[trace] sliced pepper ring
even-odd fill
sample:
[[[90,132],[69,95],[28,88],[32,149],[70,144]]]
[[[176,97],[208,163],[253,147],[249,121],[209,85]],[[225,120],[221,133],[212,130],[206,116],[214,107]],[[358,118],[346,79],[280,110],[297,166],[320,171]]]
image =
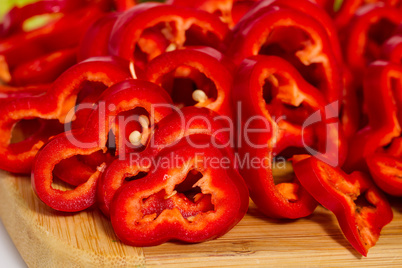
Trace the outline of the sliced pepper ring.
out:
[[[391,37],[383,44],[381,53],[383,59],[399,64],[402,64],[402,34],[398,34]]]
[[[366,162],[371,175],[373,179],[377,186],[385,192],[391,195],[396,196],[402,196],[402,163],[401,156],[397,157],[388,154],[380,153],[376,153],[366,158]]]
[[[259,15],[258,21],[248,15],[243,18],[234,29],[234,36],[228,49],[227,55],[232,58],[235,64],[239,65],[244,59],[253,55],[263,54],[274,55],[283,57],[292,63],[304,77],[308,81],[316,87],[321,90],[324,95],[329,102],[335,101],[341,98],[341,74],[340,63],[335,54],[326,30],[316,19],[298,10],[272,4],[249,12]],[[284,33],[289,30],[292,33]],[[268,29],[265,25],[269,25]]]
[[[223,56],[221,53],[211,48],[203,47],[190,48],[167,52],[155,58],[147,64],[144,77],[148,81],[153,82],[163,87],[171,94],[173,101],[176,99],[185,102],[180,104],[187,106],[193,104],[197,107],[206,107],[220,114],[230,116],[232,115],[231,107],[231,95],[232,75],[222,62]]]
[[[325,163],[320,161],[313,157],[309,157],[293,164],[295,172],[300,182],[319,203],[334,213],[345,236],[353,247],[362,255],[367,256],[369,248],[375,245],[380,235],[381,229],[392,220],[393,216],[392,209],[386,198],[376,187],[367,176],[359,172],[355,172],[349,175],[343,172],[341,169],[332,167]]]
[[[392,139],[401,136],[401,131],[402,115],[398,108],[402,106],[401,91],[401,85],[402,69],[400,65],[394,63],[382,61],[375,61],[367,67],[364,81],[364,102],[368,108],[368,125],[354,135],[349,142],[350,148],[344,167],[345,171],[350,171],[358,169],[363,170],[368,170],[364,158],[374,153],[378,149],[391,143]]]
[[[218,237],[226,233],[237,224],[246,213],[248,206],[247,188],[242,179],[231,167],[227,168],[215,167],[207,162],[213,157],[222,158],[226,155],[214,147],[196,149],[189,145],[185,139],[174,146],[174,150],[168,149],[158,154],[157,159],[180,159],[179,163],[172,162],[170,166],[157,166],[143,179],[131,181],[120,188],[113,199],[110,212],[112,224],[116,234],[124,243],[136,246],[150,246],[160,244],[170,240],[177,240],[194,243]],[[182,188],[181,187],[191,169],[203,174],[187,185]],[[186,196],[187,191],[194,190],[198,187],[200,191],[193,197]],[[206,136],[206,140],[210,140],[208,136],[196,134],[199,140]]]
[[[230,128],[225,123],[228,121],[222,121],[219,115],[210,110],[205,108],[186,107],[181,110],[170,114],[158,122],[154,132],[145,150],[139,153],[131,153],[123,159],[116,159],[104,172],[98,185],[98,199],[100,207],[103,213],[108,216],[111,200],[118,189],[129,180],[142,178],[153,166],[154,162],[149,160],[157,156],[161,150],[173,149],[180,140],[185,139],[193,145],[205,146],[210,144],[215,147],[226,151],[229,158],[234,159],[234,153],[231,146]],[[209,136],[209,140],[202,139],[203,144],[198,144],[193,140],[194,134],[204,134]]]
[[[109,52],[113,55],[119,56],[130,61],[132,74],[134,78],[141,77],[141,72],[145,65],[135,58],[135,54],[138,49],[146,52],[149,47],[147,43],[140,43],[142,35],[147,33],[147,29],[155,28],[152,34],[151,40],[160,36],[167,41],[164,45],[164,49],[155,54],[154,51],[147,52],[154,57],[170,49],[172,43],[174,47],[181,48],[193,39],[185,34],[192,26],[196,26],[199,30],[200,34],[208,32],[216,37],[206,39],[210,46],[219,46],[222,42],[228,32],[228,27],[214,15],[204,11],[170,5],[155,3],[144,3],[136,6],[123,14],[118,18],[112,31],[109,46]],[[203,41],[193,38],[194,45],[204,45]],[[144,61],[147,62],[152,58],[148,55]],[[160,46],[158,40],[155,46]]]
[[[10,146],[14,126],[21,120],[29,119],[58,120],[61,124],[68,120],[66,116],[71,110],[75,106],[79,92],[83,83],[88,81],[102,83],[105,88],[130,77],[128,70],[124,63],[108,56],[103,58],[95,58],[79,63],[64,73],[55,81],[50,89],[45,94],[14,100],[0,108],[3,119],[0,123],[0,129],[2,134],[0,138],[0,167],[5,170],[20,173],[29,173],[31,170],[31,165],[38,150],[49,138],[57,133],[51,128],[47,128],[42,131],[38,137],[33,136],[25,143],[17,143]],[[96,92],[98,97],[102,92]]]
[[[164,90],[154,84],[145,81],[135,80],[128,80],[116,84],[105,91],[101,97],[98,104],[89,117],[85,128],[80,130],[65,133],[54,138],[47,143],[36,156],[31,181],[35,192],[39,198],[49,206],[57,210],[70,212],[73,211],[80,211],[87,208],[95,203],[96,184],[100,175],[104,168],[105,164],[100,165],[97,170],[86,182],[79,185],[73,190],[63,191],[52,188],[53,176],[53,171],[56,165],[63,160],[79,155],[89,155],[101,150],[106,151],[107,140],[114,121],[120,113],[130,110],[140,106],[150,112],[153,104],[166,104],[161,108],[155,108],[153,115],[156,122],[171,112],[171,109],[166,107],[167,104],[171,104],[170,99]],[[99,104],[104,102],[104,106]]]
[[[317,111],[326,118],[324,108],[326,103],[322,94],[304,80],[293,66],[279,57],[258,55],[244,60],[240,66],[234,84],[234,100],[241,103],[241,118],[240,125],[252,131],[245,133],[242,127],[238,131],[241,144],[238,148],[239,156],[243,158],[248,156],[252,159],[258,159],[262,162],[257,168],[248,165],[240,169],[250,189],[250,196],[262,212],[271,217],[284,218],[299,218],[312,214],[317,204],[311,196],[299,183],[296,178],[275,185],[273,174],[273,162],[276,156],[287,148],[310,146],[318,141],[315,148],[323,149],[327,144],[325,152],[322,156],[327,160],[341,164],[345,156],[345,144],[341,135],[334,124],[328,124],[326,119],[319,122],[319,127],[310,129],[301,125],[304,120]],[[271,97],[264,96],[264,84],[267,79],[274,90],[274,94],[266,94]],[[318,129],[325,126],[327,130],[327,135],[320,135]],[[289,106],[296,106],[290,113],[284,113]],[[282,118],[274,118],[271,113],[277,116],[285,115],[290,117]],[[337,122],[337,114],[333,114],[333,121]],[[297,118],[294,109],[300,110],[297,114],[302,118]],[[328,115],[328,120],[331,116],[331,111]],[[293,155],[298,152],[292,152]]]
[[[347,64],[354,74],[355,78],[359,80],[363,77],[364,72],[367,65],[376,60],[380,59],[381,51],[381,47],[385,41],[395,33],[398,26],[402,21],[402,15],[400,11],[396,9],[379,2],[363,6],[357,10],[353,19],[347,32],[347,39],[345,47],[345,56]],[[376,24],[377,26],[373,28]]]

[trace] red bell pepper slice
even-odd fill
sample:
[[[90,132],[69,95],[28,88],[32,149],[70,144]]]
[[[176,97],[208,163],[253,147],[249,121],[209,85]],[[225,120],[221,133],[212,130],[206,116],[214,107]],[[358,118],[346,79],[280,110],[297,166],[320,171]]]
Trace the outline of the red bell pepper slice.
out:
[[[369,108],[367,112],[369,122],[367,126],[355,134],[349,142],[350,146],[349,153],[344,168],[347,171],[352,171],[357,169],[366,170],[367,168],[364,158],[372,154],[378,149],[391,143],[392,139],[401,136],[401,131],[402,115],[398,108],[402,106],[402,100],[401,93],[402,93],[400,80],[402,76],[402,68],[399,64],[381,61],[376,61],[368,66],[364,81],[364,103]]]
[[[376,185],[385,192],[391,195],[398,196],[402,196],[402,179],[401,181],[402,173],[402,137],[398,137],[393,139],[391,143],[384,148],[380,148],[373,154],[366,157],[366,163]]]
[[[199,134],[211,135],[211,139],[208,142],[218,148],[226,149],[228,157],[234,158],[232,139],[229,134],[234,132],[228,125],[229,121],[210,110],[205,108],[190,107],[186,107],[167,116],[158,122],[156,129],[144,151],[137,154],[130,154],[124,159],[118,159],[111,163],[102,175],[98,185],[97,198],[98,196],[98,204],[104,214],[109,216],[109,209],[111,201],[117,190],[130,180],[141,178],[144,174],[149,172],[152,167],[151,161],[133,161],[133,159],[151,159],[157,155],[161,150],[173,148],[181,139],[188,138],[189,142],[196,142],[192,140],[190,135]]]
[[[212,239],[223,235],[236,225],[246,213],[249,201],[247,188],[241,176],[230,166],[224,168],[208,163],[211,158],[221,159],[225,157],[224,151],[212,147],[196,149],[184,139],[170,149],[162,151],[156,158],[160,159],[175,158],[181,159],[177,164],[173,163],[168,167],[160,165],[156,167],[145,177],[139,180],[133,180],[124,185],[116,194],[111,204],[110,212],[112,224],[116,234],[123,243],[136,246],[149,246],[161,244],[169,240],[177,240],[194,243]],[[205,138],[205,142],[210,139],[209,135],[195,134],[192,139],[197,140]]]
[[[132,66],[131,70],[134,78],[139,77],[146,63],[151,59],[150,54],[154,57],[168,50],[176,48],[180,48],[187,45],[208,45],[219,49],[228,31],[228,26],[215,16],[204,11],[170,5],[155,3],[143,3],[136,6],[123,14],[118,18],[112,31],[109,46],[109,51],[111,55],[119,56],[130,61]],[[156,42],[156,46],[161,43],[163,47],[161,51],[149,51],[149,46],[147,42],[141,42],[142,34],[149,34],[149,31],[153,32],[151,40],[161,38],[167,42]]]
[[[66,49],[53,52],[42,56],[31,61],[26,62],[18,66],[12,71],[10,84],[18,86],[41,84],[44,84],[53,82],[65,71],[72,66],[77,63],[76,57],[77,57],[76,49],[74,48],[72,49]]]
[[[402,34],[397,34],[391,37],[383,44],[381,52],[382,57],[381,58],[395,63],[402,64]]]
[[[242,60],[250,56],[260,54],[276,55],[284,58],[291,62],[296,67],[306,80],[321,90],[329,102],[341,99],[341,72],[339,59],[341,55],[337,47],[331,44],[331,40],[336,37],[329,28],[325,29],[320,23],[325,19],[325,14],[317,15],[324,10],[310,3],[299,6],[298,4],[292,6],[290,1],[274,1],[272,2],[262,2],[245,15],[234,29],[234,37],[229,47],[227,55],[231,57],[235,64],[240,64]],[[306,14],[310,12],[304,10],[309,4],[316,11],[314,14],[317,18]],[[331,39],[329,38],[328,32],[332,32]],[[269,29],[265,25],[270,25]]]
[[[125,11],[133,7],[137,4],[137,0],[114,0],[117,11]]]
[[[394,8],[385,5],[381,3],[374,4],[366,5],[357,10],[348,30],[347,35],[348,37],[344,48],[346,61],[348,66],[352,71],[356,80],[361,80],[366,66],[372,62],[380,58],[382,44],[396,31],[397,27],[402,21],[402,16],[401,12]]]
[[[81,155],[71,157],[63,160],[54,167],[53,174],[56,178],[68,184],[73,186],[77,186],[86,182],[91,175],[96,172],[97,168],[104,163],[107,165],[113,161],[115,157],[109,151],[105,153],[101,151],[97,151],[91,154],[83,156]]]
[[[196,48],[188,48],[164,53],[151,61],[147,65],[144,75],[145,80],[155,83],[163,87],[171,96],[174,102],[178,107],[187,106],[206,107],[220,114],[230,116],[232,115],[231,104],[231,97],[232,75],[222,62],[224,56],[219,52],[211,48],[202,47]]]
[[[401,4],[399,0],[376,0],[368,2],[361,0],[343,0],[336,11],[334,7],[335,1],[325,1],[325,8],[332,18],[333,18],[334,22],[341,33],[348,30],[347,29],[348,26],[352,25],[351,22],[355,14],[358,13],[358,9],[368,4],[378,3],[391,7],[396,7]]]
[[[348,175],[338,168],[333,167],[312,157],[300,161],[296,161],[293,165],[296,175],[300,182],[311,195],[321,204],[334,213],[345,236],[351,245],[362,255],[367,256],[369,248],[375,245],[379,238],[382,228],[392,220],[393,216],[392,210],[386,198],[376,187],[364,173],[356,172]]]
[[[105,169],[105,164],[98,166],[97,171],[90,176],[87,181],[79,185],[72,190],[64,191],[59,190],[52,187],[53,177],[53,170],[57,164],[66,159],[80,155],[90,155],[99,151],[106,151],[110,130],[113,130],[113,122],[118,119],[119,114],[136,108],[141,106],[151,114],[152,104],[167,104],[159,108],[155,108],[153,115],[156,122],[171,112],[171,108],[167,107],[171,102],[170,98],[164,90],[157,86],[146,81],[132,80],[126,80],[112,86],[105,91],[99,100],[98,104],[89,117],[85,128],[79,131],[66,132],[50,140],[40,151],[36,157],[32,172],[32,177],[31,182],[36,195],[46,204],[54,209],[67,212],[80,211],[93,205],[96,200],[96,185],[101,172]],[[99,104],[104,103],[104,106]]]
[[[213,14],[216,14],[223,22],[227,23],[230,28],[233,28],[236,23],[240,20],[243,15],[247,13],[258,0],[196,0],[192,1],[180,0],[168,0],[166,3],[178,6],[191,7],[191,8],[203,10]]]
[[[241,116],[240,125],[238,133],[241,142],[238,146],[238,151],[241,159],[247,156],[251,159],[256,158],[262,161],[258,167],[247,166],[240,169],[250,189],[250,196],[262,212],[271,217],[286,218],[297,218],[309,215],[314,211],[317,202],[301,187],[296,179],[275,185],[272,169],[274,158],[290,149],[288,157],[298,153],[295,147],[302,149],[308,146],[318,149],[327,160],[341,164],[345,155],[344,143],[340,134],[333,123],[326,125],[325,119],[313,127],[303,127],[303,123],[314,113],[325,115],[324,110],[326,102],[322,94],[303,79],[292,65],[279,57],[258,55],[245,60],[240,66],[234,84],[234,97],[235,105],[241,104],[241,110],[236,112]],[[260,130],[258,134],[254,131],[244,132],[248,129],[253,130]],[[333,120],[337,121],[337,114],[332,114]],[[328,119],[332,116],[328,113]],[[326,135],[322,135],[323,131]]]
[[[402,196],[402,159],[401,161],[402,154],[397,157],[388,154],[380,153],[376,153],[366,158],[367,165],[375,183],[381,189],[385,192],[391,195],[398,196]]]
[[[0,140],[0,167],[5,170],[20,173],[30,173],[32,162],[39,148],[52,136],[56,134],[49,128],[38,128],[38,132],[30,137],[25,141],[14,143],[11,141],[14,127],[18,122],[37,118],[40,122],[48,120],[53,125],[59,125],[73,118],[68,119],[66,116],[72,109],[77,104],[77,100],[83,92],[86,86],[95,91],[94,94],[98,97],[105,88],[123,80],[130,78],[127,63],[113,58],[107,57],[105,58],[96,58],[82,62],[69,69],[58,78],[46,94],[18,99],[13,100],[0,108],[0,111],[3,117],[0,123],[0,129],[2,134]]]
[[[4,16],[0,25],[0,37],[4,38],[17,33],[24,32],[23,27],[24,22],[28,19],[35,16],[47,14],[56,12],[65,14],[70,13],[79,8],[82,8],[88,1],[76,0],[47,0],[28,4],[21,7],[14,7],[8,12]]]
[[[0,41],[0,55],[4,57],[2,60],[6,62],[11,72],[16,66],[22,63],[39,57],[45,54],[62,49],[71,48],[77,46],[82,36],[93,22],[103,15],[103,13],[98,7],[90,6],[78,10],[72,13],[65,14],[59,19],[40,28],[27,33],[20,33],[9,37]]]
[[[38,85],[21,87],[17,87],[2,85],[0,85],[0,101],[2,105],[13,100],[18,99],[35,96],[42,95],[48,91],[51,87],[51,84],[44,84],[42,85]]]
[[[92,24],[83,37],[79,45],[78,52],[78,60],[81,61],[92,57],[103,56],[108,56],[108,44],[113,27],[120,13],[115,12],[113,13],[109,13],[102,17],[98,20]]]
[[[346,65],[344,69],[347,74],[344,93],[344,116],[343,121],[346,134],[350,137],[363,127],[367,121],[366,109],[360,100],[362,94],[362,83],[367,65],[376,60],[382,58],[381,51],[385,45],[385,41],[397,31],[397,26],[402,20],[402,14],[396,9],[387,4],[380,3],[364,5],[357,10],[353,19],[350,23],[350,27],[345,28],[342,32],[341,38],[345,44],[344,48]]]

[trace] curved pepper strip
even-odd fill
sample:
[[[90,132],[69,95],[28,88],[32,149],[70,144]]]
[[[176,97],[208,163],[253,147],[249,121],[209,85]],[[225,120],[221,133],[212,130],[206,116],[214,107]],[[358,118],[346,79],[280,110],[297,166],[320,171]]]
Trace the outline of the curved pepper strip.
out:
[[[340,62],[337,61],[338,53],[334,52],[334,48],[331,43],[326,30],[318,20],[303,11],[291,8],[284,4],[273,2],[268,5],[261,4],[261,6],[251,10],[248,14],[244,16],[234,29],[234,37],[229,47],[227,55],[232,58],[235,64],[240,64],[242,60],[250,56],[260,54],[269,54],[283,57],[295,65],[305,78],[308,81],[321,90],[328,101],[335,101],[341,99],[341,77]],[[284,34],[285,29],[291,31],[291,33]],[[265,25],[270,25],[269,29]],[[319,18],[323,16],[316,16]]]
[[[400,0],[376,0],[368,2],[361,0],[343,0],[338,10],[335,11],[333,8],[334,4],[334,1],[327,1],[327,4],[330,9],[332,9],[329,13],[334,20],[334,22],[341,33],[343,33],[351,23],[354,16],[358,11],[359,8],[368,4],[379,3],[383,4],[390,7],[396,7],[401,4]]]
[[[144,174],[150,171],[153,163],[148,159],[153,159],[161,150],[173,148],[181,140],[185,138],[190,142],[196,143],[192,139],[190,135],[199,134],[205,134],[211,137],[207,142],[221,149],[225,148],[228,156],[234,159],[233,144],[231,144],[230,127],[227,120],[209,109],[192,107],[186,107],[167,116],[158,122],[156,129],[144,151],[136,154],[131,154],[125,159],[118,159],[111,163],[102,175],[98,185],[97,197],[99,206],[105,215],[109,217],[109,209],[111,201],[117,190],[130,180],[141,178]],[[203,147],[204,144],[197,144]],[[141,159],[140,161],[133,161]]]
[[[133,7],[137,4],[137,0],[114,0],[117,11],[125,11]]]
[[[157,166],[145,177],[139,180],[130,181],[117,192],[112,202],[110,212],[112,224],[116,234],[122,242],[135,246],[148,246],[157,245],[170,240],[177,240],[194,243],[216,238],[223,235],[236,225],[244,216],[248,208],[249,201],[247,188],[241,176],[230,165],[226,168],[218,167],[208,163],[211,158],[221,159],[225,157],[224,151],[212,147],[196,149],[184,139],[170,149],[164,150],[158,154],[157,159],[177,158],[181,160],[177,164],[173,163],[169,167]],[[187,183],[186,176],[192,169],[200,172],[202,177]],[[193,198],[186,196],[186,192],[198,187],[201,189]],[[198,141],[205,138],[205,142],[210,139],[209,135],[195,134],[193,138]]]
[[[23,98],[36,96],[45,94],[51,87],[51,84],[42,84],[44,85],[39,85],[20,87],[16,87],[10,86],[0,85],[0,101],[2,107],[5,104],[14,100]]]
[[[315,20],[317,20],[325,30],[330,40],[331,45],[333,49],[332,50],[338,62],[341,63],[343,62],[343,58],[341,48],[339,42],[337,30],[330,16],[325,12],[316,4],[310,1],[302,0],[303,1],[293,0],[260,0],[246,16],[246,17],[242,22],[253,20],[253,18],[258,17],[262,14],[271,6],[275,6],[297,10],[302,12],[313,16]]]
[[[385,148],[380,148],[373,154],[367,157],[366,158],[366,163],[376,185],[380,188],[385,192],[391,195],[398,196],[402,196],[402,179],[401,181],[402,173],[402,137],[398,137],[393,139],[391,143]]]
[[[101,151],[97,151],[91,154],[83,156],[79,155],[64,159],[54,167],[53,174],[56,178],[62,181],[67,183],[72,186],[77,186],[86,182],[91,175],[96,172],[97,168],[104,163],[108,166],[115,158],[109,151],[105,153]]]
[[[358,132],[352,138],[349,143],[349,153],[345,164],[343,168],[347,171],[352,171],[357,169],[362,170],[367,169],[364,158],[372,154],[381,147],[389,144],[393,138],[399,137],[401,133],[402,116],[400,111],[398,114],[398,107],[402,107],[401,91],[401,84],[400,80],[402,76],[402,67],[398,64],[381,61],[376,61],[368,66],[366,72],[364,82],[364,102],[367,107],[370,107],[367,112],[369,121],[367,126]]]
[[[23,25],[26,20],[32,17],[45,14],[52,13],[56,12],[65,14],[73,11],[77,9],[77,8],[81,8],[86,1],[78,0],[48,0],[44,1],[40,1],[19,7],[14,7],[8,12],[4,16],[0,25],[0,37],[5,38],[13,34],[23,32]]]
[[[392,220],[393,216],[392,210],[385,196],[381,193],[364,173],[356,172],[348,175],[338,168],[334,168],[312,157],[300,161],[297,161],[293,164],[296,175],[300,182],[319,203],[334,213],[345,236],[351,245],[363,256],[367,256],[369,248],[375,245],[379,238],[382,228]]]
[[[398,34],[391,37],[383,44],[381,52],[382,56],[382,59],[384,59],[395,63],[402,64],[402,34]]]
[[[192,1],[180,0],[168,0],[166,3],[178,6],[183,6],[206,11],[212,14],[216,14],[223,22],[227,23],[230,28],[233,28],[243,15],[247,13],[251,8],[258,0],[196,0]]]
[[[362,86],[362,81],[355,79],[353,72],[345,65],[343,72],[343,80],[344,84],[342,104],[342,109],[340,117],[341,119],[343,132],[346,138],[349,139],[365,124],[365,119],[362,110],[364,109],[362,100],[361,102],[361,97],[358,93]]]
[[[113,13],[109,13],[102,17],[94,23],[91,26],[87,31],[83,37],[80,43],[78,50],[78,62],[92,57],[101,56],[108,56],[108,44],[113,27],[120,13],[114,12]]]
[[[323,153],[322,157],[331,162],[342,164],[345,153],[344,143],[334,124],[326,124],[325,119],[317,125],[309,127],[302,125],[311,114],[318,113],[326,118],[324,109],[326,102],[322,94],[304,80],[297,71],[286,61],[278,57],[258,55],[245,60],[240,66],[234,82],[234,98],[235,104],[238,108],[237,112],[241,117],[238,128],[239,141],[238,150],[240,158],[248,157],[260,160],[259,167],[246,166],[240,169],[248,185],[251,197],[262,212],[270,217],[294,219],[310,215],[316,207],[316,202],[299,183],[296,179],[275,185],[272,167],[275,156],[285,151],[286,148],[304,148],[308,146],[317,149]],[[264,90],[264,84],[270,83],[269,91]],[[334,123],[338,115],[334,114]],[[325,132],[328,136],[319,134]],[[292,151],[292,155],[298,152]]]
[[[402,159],[402,154],[397,157],[388,154],[380,153],[376,153],[367,157],[366,160],[367,165],[375,183],[380,189],[389,194],[395,196],[402,196]]]
[[[232,75],[222,62],[223,56],[221,53],[211,48],[203,47],[197,48],[188,48],[164,53],[151,61],[147,65],[144,76],[145,80],[156,83],[164,88],[171,96],[176,105],[182,105],[186,106],[193,105],[197,107],[206,107],[220,114],[230,116],[232,115],[231,104],[231,97]],[[181,79],[182,83],[179,83]]]
[[[79,185],[73,190],[67,191],[61,191],[52,187],[53,177],[53,171],[56,165],[63,160],[80,155],[89,155],[99,151],[107,151],[107,142],[110,130],[113,130],[113,123],[117,118],[120,113],[142,107],[151,114],[152,105],[157,104],[171,104],[170,97],[159,87],[146,81],[132,80],[127,80],[116,84],[107,89],[102,95],[95,110],[91,114],[88,119],[86,127],[79,131],[67,132],[50,140],[37,154],[32,172],[32,186],[37,196],[46,204],[54,209],[67,212],[80,211],[89,207],[95,203],[96,197],[96,184],[101,172],[104,170],[105,164],[100,165],[97,171],[90,176],[86,182]],[[171,108],[164,106],[160,108],[155,108],[153,115],[156,122],[171,112]],[[102,102],[104,106],[100,105]]]
[[[66,49],[53,52],[39,57],[31,61],[26,62],[18,66],[12,71],[10,84],[18,86],[30,85],[39,84],[44,84],[53,82],[65,71],[72,66],[77,62],[76,58],[77,56],[76,49],[75,48],[71,49]]]
[[[351,22],[348,31],[348,38],[344,48],[346,61],[348,66],[353,72],[355,79],[360,80],[362,79],[364,71],[368,64],[380,58],[381,50],[381,45],[396,31],[397,27],[402,21],[402,13],[394,8],[386,6],[380,3],[363,6],[357,10],[355,16]]]
[[[141,71],[141,65],[137,64],[138,59],[135,59],[135,54],[140,50],[147,51],[147,44],[139,47],[142,34],[148,29],[154,29],[156,36],[162,37],[167,41],[163,49],[160,54],[171,47],[180,48],[186,45],[204,45],[206,41],[208,45],[222,50],[221,45],[223,40],[228,32],[228,26],[217,17],[204,11],[170,5],[155,3],[143,3],[136,6],[123,14],[118,18],[112,31],[109,46],[109,54],[118,56],[130,61],[132,74],[134,78],[139,77],[136,73]],[[194,30],[192,37],[189,33],[192,26],[197,26],[198,30]],[[204,36],[207,32],[214,37],[212,38]],[[150,60],[149,56],[145,55],[145,62]]]
[[[3,59],[7,64],[11,72],[16,66],[22,63],[39,57],[45,54],[62,49],[71,48],[77,46],[82,36],[93,22],[103,15],[103,13],[98,7],[90,6],[65,15],[58,20],[45,26],[27,33],[20,33],[0,41],[0,55],[4,57]]]
[[[113,58],[107,57],[105,58],[95,58],[78,64],[68,70],[59,77],[48,91],[43,95],[36,96],[13,100],[0,108],[0,113],[2,117],[0,121],[0,131],[2,134],[0,138],[0,167],[5,170],[18,173],[30,173],[32,162],[38,150],[54,133],[45,133],[50,129],[45,129],[41,131],[39,136],[34,135],[28,139],[29,143],[23,142],[11,144],[13,128],[17,122],[26,119],[33,119],[35,118],[52,121],[57,119],[60,123],[64,123],[67,115],[76,104],[77,97],[81,90],[83,85],[87,81],[101,83],[106,87],[110,86],[120,81],[131,78],[126,64]],[[94,92],[99,96],[101,92]]]

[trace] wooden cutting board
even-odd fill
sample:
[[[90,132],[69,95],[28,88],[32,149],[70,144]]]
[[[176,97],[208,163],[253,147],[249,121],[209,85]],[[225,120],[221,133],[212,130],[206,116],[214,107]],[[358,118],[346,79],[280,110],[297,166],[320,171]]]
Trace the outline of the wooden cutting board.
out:
[[[251,204],[248,213],[242,221],[227,234],[216,240],[195,244],[167,243],[159,246],[146,248],[137,248],[124,245],[114,235],[110,222],[96,209],[73,214],[56,212],[49,208],[36,198],[31,188],[29,177],[16,177],[0,170],[0,213],[1,219],[26,263],[30,267],[89,267],[148,266],[163,265],[163,267],[177,266],[190,267],[200,266],[204,267],[223,266],[267,265],[284,266],[333,266],[402,265],[402,199],[391,200],[394,212],[394,221],[384,228],[380,239],[375,247],[371,249],[367,258],[362,257],[353,250],[343,236],[333,215],[322,207],[318,208],[313,215],[305,219],[281,221],[266,218]]]

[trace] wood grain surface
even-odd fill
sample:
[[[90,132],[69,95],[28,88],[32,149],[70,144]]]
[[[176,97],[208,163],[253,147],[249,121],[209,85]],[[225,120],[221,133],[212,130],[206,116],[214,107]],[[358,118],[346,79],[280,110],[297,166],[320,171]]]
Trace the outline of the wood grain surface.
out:
[[[134,267],[163,265],[163,267],[214,267],[255,265],[256,266],[337,266],[355,266],[364,267],[373,265],[402,266],[402,210],[401,199],[391,200],[394,212],[394,221],[384,228],[380,239],[375,247],[370,250],[367,258],[361,256],[353,250],[343,236],[333,215],[322,207],[318,208],[312,216],[299,220],[285,221],[266,218],[251,204],[248,213],[242,221],[227,234],[215,240],[197,244],[167,243],[159,246],[146,248],[137,248],[124,245],[114,235],[110,222],[96,209],[73,214],[56,212],[45,205],[33,194],[29,177],[17,177],[5,172],[0,172],[0,213],[1,219],[26,263],[30,267]]]

